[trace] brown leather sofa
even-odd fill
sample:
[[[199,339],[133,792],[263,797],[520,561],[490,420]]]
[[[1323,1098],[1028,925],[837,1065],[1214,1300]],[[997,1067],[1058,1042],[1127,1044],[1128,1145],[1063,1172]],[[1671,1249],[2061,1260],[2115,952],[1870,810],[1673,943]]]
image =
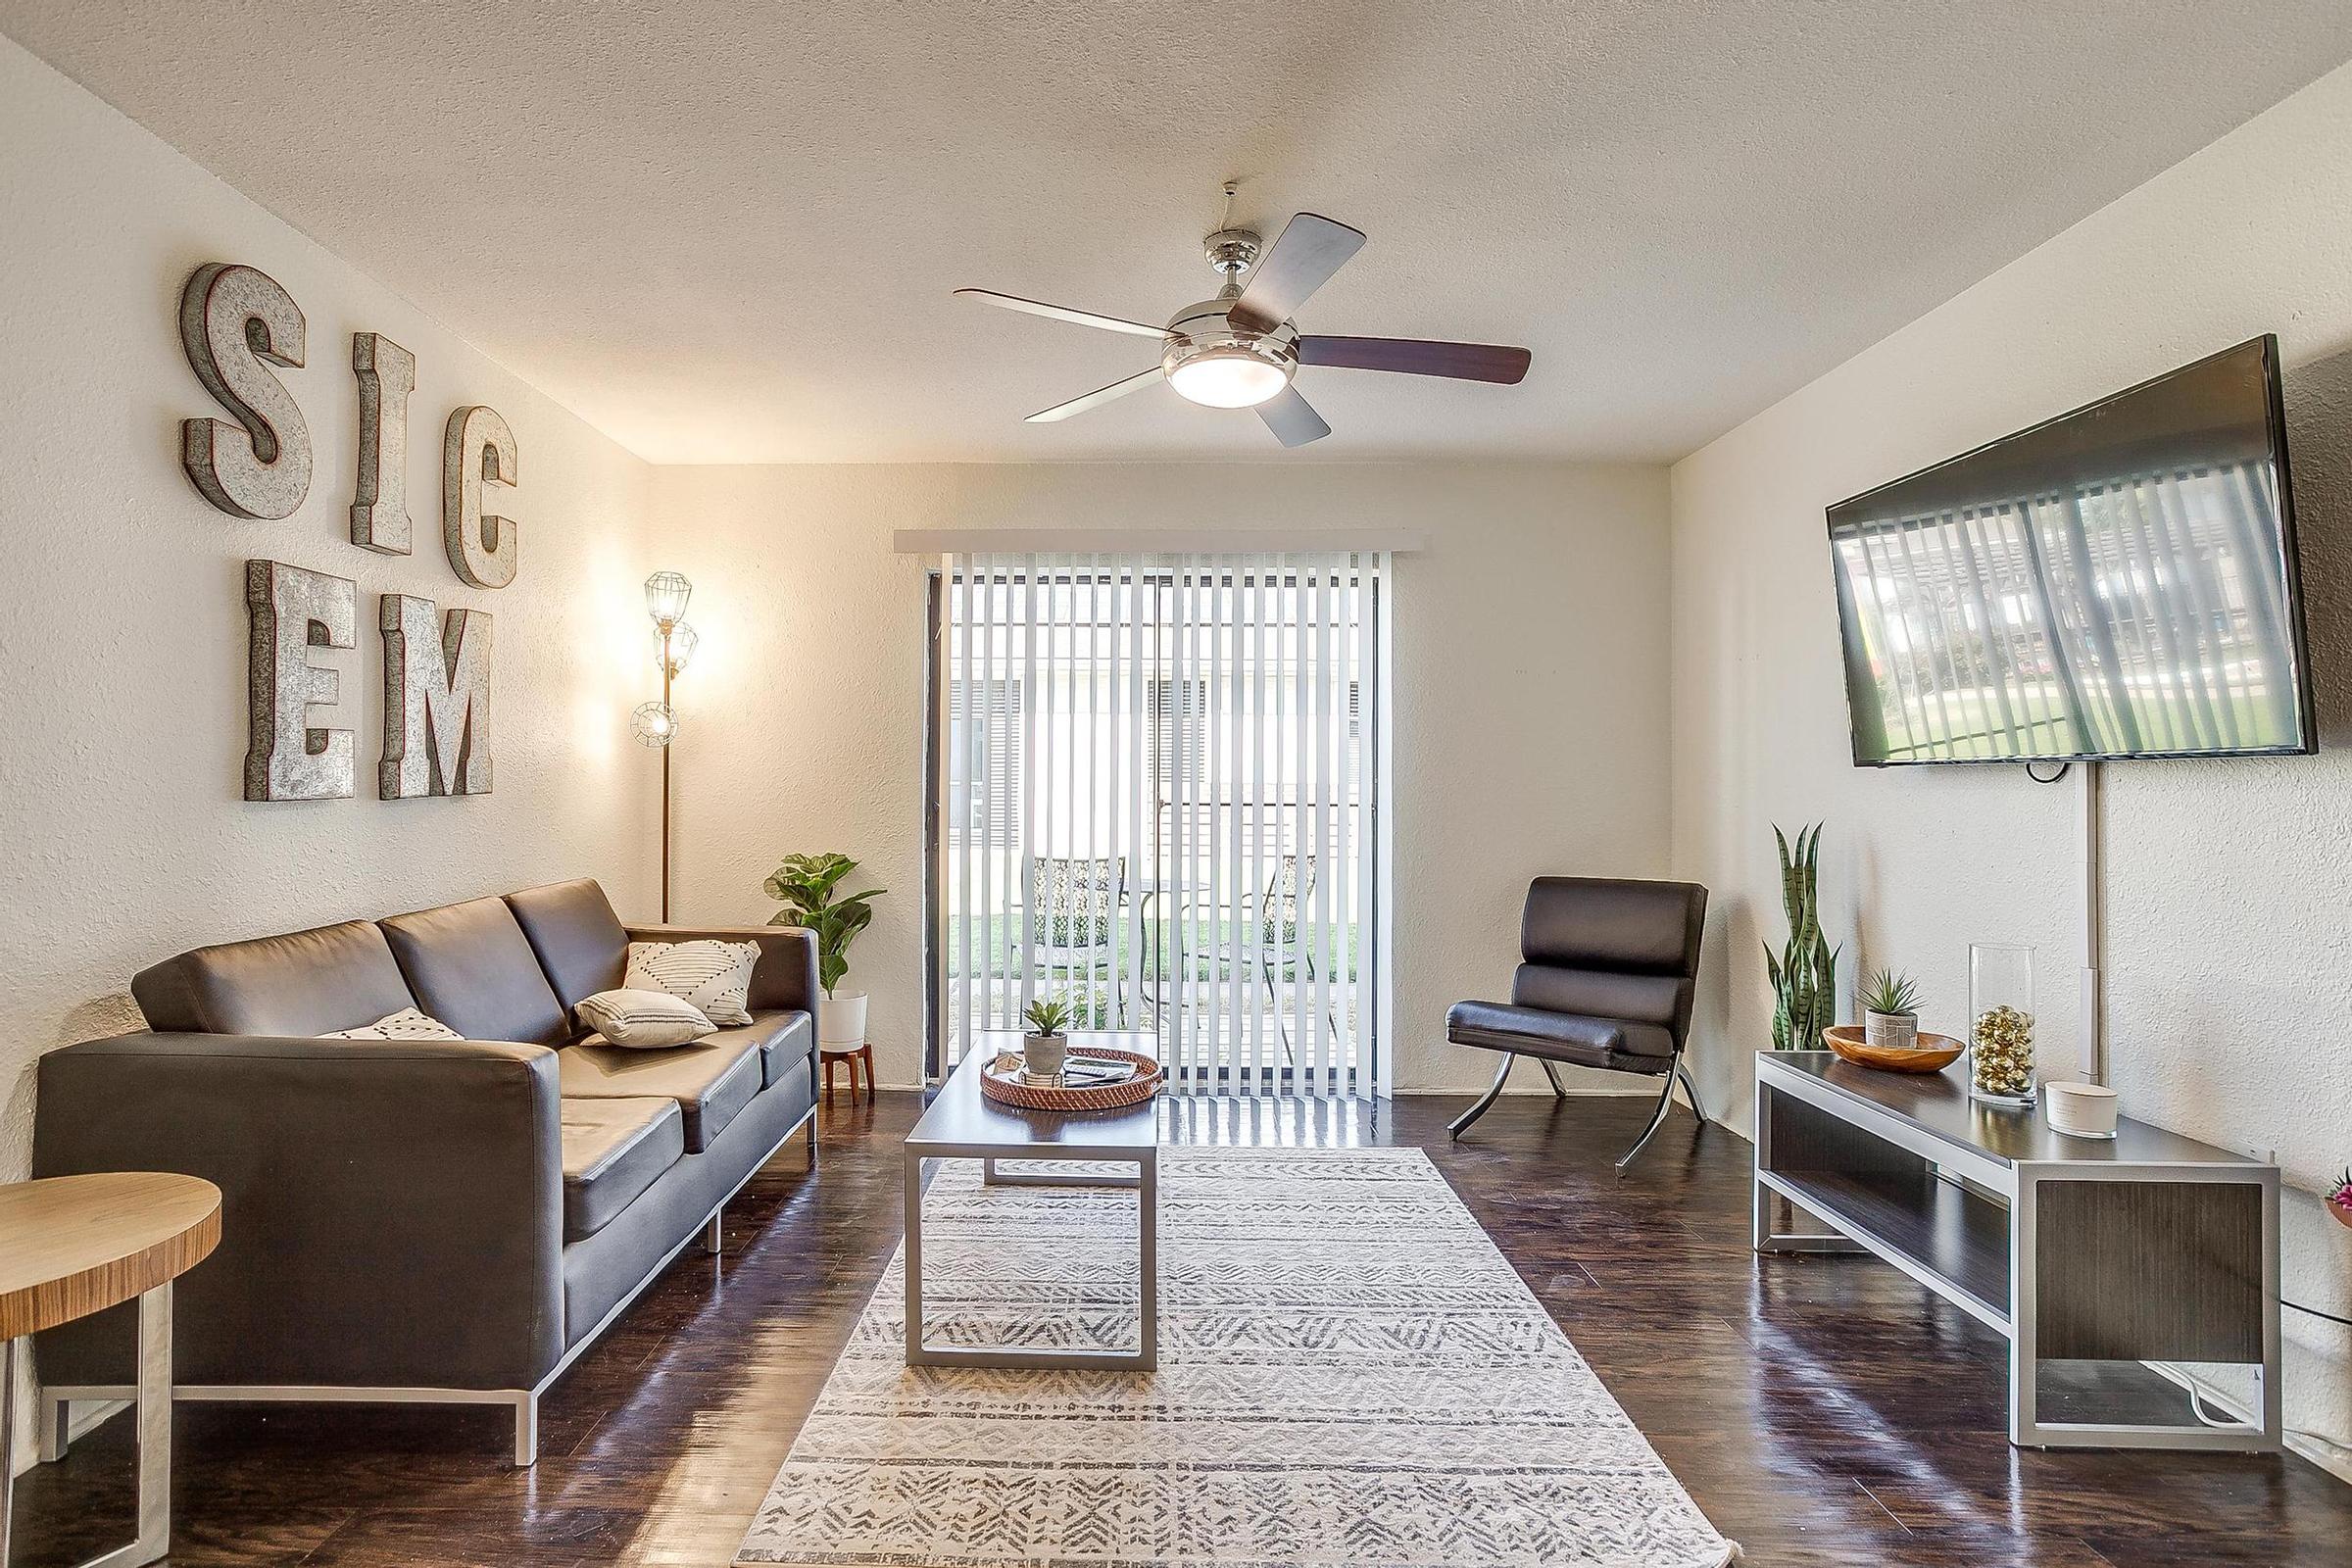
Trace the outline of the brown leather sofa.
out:
[[[151,1030],[69,1047],[41,1058],[36,1102],[35,1175],[146,1168],[203,1175],[225,1196],[220,1248],[176,1287],[175,1397],[512,1404],[517,1465],[535,1460],[537,1397],[700,1231],[716,1246],[721,1206],[799,1130],[813,1167],[817,971],[814,936],[794,928],[623,927],[597,883],[583,879],[395,916],[196,950],[142,971],[132,984]],[[582,1036],[569,1011],[582,998],[621,984],[628,942],[714,936],[760,943],[748,1003],[755,1022],[671,1051],[624,1051]],[[72,1402],[129,1396],[132,1325],[125,1305],[40,1336],[44,1436],[61,1447]],[[414,1006],[461,1032],[465,1042],[318,1039]]]

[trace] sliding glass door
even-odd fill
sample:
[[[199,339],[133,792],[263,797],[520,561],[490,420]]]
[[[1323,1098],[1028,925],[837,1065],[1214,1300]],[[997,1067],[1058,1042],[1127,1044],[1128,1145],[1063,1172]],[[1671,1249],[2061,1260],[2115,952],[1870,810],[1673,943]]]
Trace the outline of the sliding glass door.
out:
[[[1363,554],[1259,556],[951,556],[934,576],[930,897],[935,1072],[996,1035],[1018,1031],[1023,1006],[1045,995],[1069,1002],[1081,1027],[1146,1034],[1182,1088],[1213,1093],[1371,1094],[1377,1081],[1375,917],[1384,887],[1376,828],[1382,556]]]

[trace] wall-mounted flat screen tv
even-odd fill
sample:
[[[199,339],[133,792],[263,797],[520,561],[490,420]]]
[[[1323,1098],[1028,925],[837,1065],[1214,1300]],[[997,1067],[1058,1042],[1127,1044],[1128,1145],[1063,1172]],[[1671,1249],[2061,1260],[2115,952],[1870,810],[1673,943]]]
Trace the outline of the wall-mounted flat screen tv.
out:
[[[2264,336],[1828,509],[1854,754],[1857,765],[2311,753],[2316,744],[2275,337]]]

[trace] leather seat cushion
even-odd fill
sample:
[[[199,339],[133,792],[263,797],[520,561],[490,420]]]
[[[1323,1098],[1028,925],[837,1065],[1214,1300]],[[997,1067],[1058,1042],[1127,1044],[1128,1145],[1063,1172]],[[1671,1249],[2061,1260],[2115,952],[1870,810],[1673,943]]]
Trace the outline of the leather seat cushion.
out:
[[[1452,1042],[1591,1066],[1616,1068],[1632,1065],[1639,1070],[1658,1071],[1674,1053],[1670,1032],[1655,1025],[1487,1002],[1456,1003],[1447,1013],[1447,1037]]]
[[[569,1243],[594,1234],[649,1188],[684,1154],[684,1121],[676,1101],[660,1098],[564,1098],[561,1103],[562,1151],[565,1240]]]
[[[566,1098],[626,1099],[658,1096],[674,1101],[682,1114],[686,1152],[703,1152],[762,1088],[761,1039],[756,1029],[725,1030],[704,1041],[664,1050],[627,1050],[610,1045],[593,1036],[559,1053],[560,1091]]]
[[[568,1010],[590,996],[622,986],[628,939],[601,886],[595,880],[584,878],[509,893],[505,901],[528,941],[562,1004]]]
[[[813,1026],[809,1015],[803,1010],[753,1012],[753,1025],[747,1030],[720,1031],[721,1036],[739,1033],[754,1034],[760,1037],[762,1061],[763,1084],[772,1087],[784,1081],[795,1064],[807,1064],[813,1050]]]
[[[559,1045],[572,1036],[567,1010],[559,1001],[527,938],[503,898],[489,897],[390,917],[378,922],[421,1009],[472,1040]]]
[[[150,1026],[158,1031],[311,1037],[360,1027],[417,1004],[382,932],[371,922],[348,921],[322,928],[197,949],[138,973],[131,987]]]

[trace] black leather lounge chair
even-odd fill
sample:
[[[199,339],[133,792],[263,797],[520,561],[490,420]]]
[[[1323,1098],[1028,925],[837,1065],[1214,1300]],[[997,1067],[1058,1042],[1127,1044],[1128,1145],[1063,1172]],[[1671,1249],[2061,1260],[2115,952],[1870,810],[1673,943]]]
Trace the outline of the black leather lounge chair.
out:
[[[1556,1096],[1565,1099],[1554,1062],[1657,1076],[1664,1080],[1654,1113],[1641,1138],[1615,1164],[1623,1171],[1663,1123],[1679,1077],[1700,1121],[1705,1111],[1682,1058],[1691,1014],[1707,890],[1697,884],[1546,876],[1532,881],[1523,912],[1520,964],[1513,979],[1510,1003],[1460,1001],[1447,1013],[1448,1040],[1502,1054],[1488,1091],[1448,1127],[1456,1140],[1495,1102],[1517,1055],[1541,1062]]]

